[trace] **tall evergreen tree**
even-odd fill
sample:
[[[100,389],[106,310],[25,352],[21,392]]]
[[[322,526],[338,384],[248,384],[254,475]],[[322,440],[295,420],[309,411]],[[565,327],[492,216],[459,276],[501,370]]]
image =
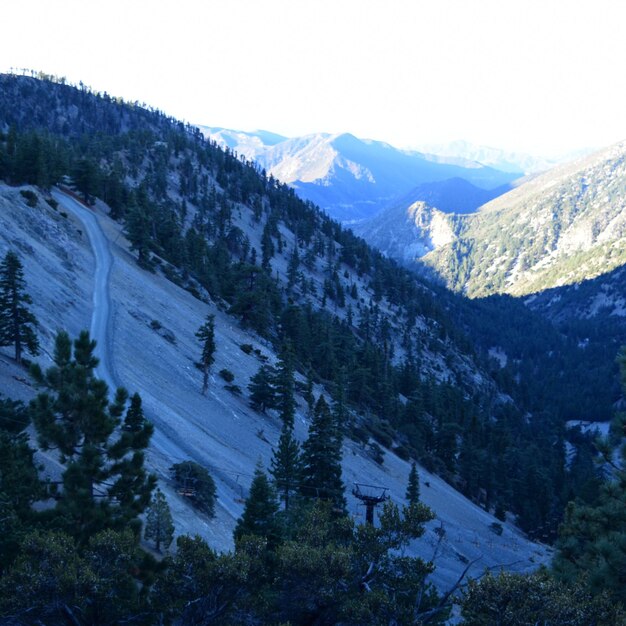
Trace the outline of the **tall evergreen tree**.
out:
[[[144,539],[154,541],[156,550],[160,551],[162,543],[167,550],[174,537],[174,525],[170,509],[163,493],[157,488],[152,500],[151,504],[147,511],[146,518],[146,525],[144,533]]]
[[[22,360],[22,354],[24,347],[33,355],[37,355],[39,351],[39,343],[34,329],[37,325],[37,321],[33,313],[25,305],[32,304],[32,300],[25,290],[25,283],[22,264],[15,252],[9,251],[0,265],[0,346],[8,346],[13,345],[15,349],[15,360],[19,365]]]
[[[284,424],[289,428],[293,428],[294,424],[295,408],[294,387],[293,354],[289,344],[283,350],[279,361],[277,365],[277,370],[275,378],[275,390],[276,406],[280,412],[280,416]]]
[[[143,465],[143,451],[147,445],[152,427],[146,420],[141,426],[135,416],[128,419],[127,425],[132,424],[131,428],[117,430],[122,424],[122,417],[127,399],[127,392],[122,388],[118,388],[113,401],[109,401],[107,384],[94,376],[98,360],[94,355],[95,341],[90,340],[87,330],[82,332],[73,344],[66,332],[60,332],[56,337],[53,366],[44,373],[37,364],[31,368],[36,384],[45,390],[32,401],[30,407],[40,444],[44,449],[54,447],[60,451],[60,461],[65,467],[62,478],[63,487],[52,515],[56,516],[59,525],[82,542],[103,528],[123,529],[129,525],[140,526],[138,516],[148,506],[156,477],[147,475]]]
[[[196,333],[196,337],[202,342],[202,353],[200,361],[200,366],[203,373],[202,393],[206,394],[208,388],[209,374],[211,366],[215,362],[214,354],[216,349],[215,338],[214,315],[208,315],[205,323],[200,327]]]
[[[268,220],[263,229],[261,241],[262,257],[262,261],[261,265],[264,270],[269,272],[270,268],[270,261],[275,252],[274,244],[272,239],[270,222]]]
[[[300,260],[298,251],[297,240],[292,253],[289,262],[287,272],[287,290],[290,292],[298,281],[299,269]]]
[[[271,371],[268,366],[262,365],[254,376],[250,380],[248,387],[250,391],[250,401],[252,408],[263,413],[269,408],[274,408],[276,403],[275,390],[273,384],[273,376]]]
[[[285,510],[289,509],[290,498],[291,494],[297,491],[300,481],[302,468],[301,464],[300,447],[293,435],[293,430],[287,424],[283,423],[280,437],[277,448],[274,449],[270,467],[270,472],[280,497],[284,501]]]
[[[406,500],[408,501],[409,505],[418,504],[419,502],[420,490],[419,475],[417,469],[416,463],[413,461],[409,475],[407,488],[405,496]]]
[[[234,536],[236,543],[244,536],[254,536],[266,538],[269,549],[275,547],[280,539],[280,529],[277,518],[279,507],[274,489],[259,463],[255,469],[254,476],[242,516],[238,521],[234,531]]]
[[[342,439],[330,410],[322,395],[316,404],[307,439],[302,446],[303,452],[302,456],[303,464],[301,488],[303,495],[329,500],[337,507],[345,509],[344,485],[341,477]]]
[[[129,200],[129,205],[127,211],[125,225],[125,233],[129,240],[131,249],[138,253],[138,263],[142,268],[150,268],[150,248],[151,240],[149,219],[147,211],[141,206],[137,200],[136,193],[131,193]]]

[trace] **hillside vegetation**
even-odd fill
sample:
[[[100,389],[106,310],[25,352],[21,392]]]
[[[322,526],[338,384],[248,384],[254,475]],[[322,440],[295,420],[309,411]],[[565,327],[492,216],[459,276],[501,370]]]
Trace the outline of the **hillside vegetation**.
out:
[[[477,213],[457,220],[454,240],[424,256],[423,262],[452,288],[473,297],[497,293],[526,294],[595,277],[626,263],[624,239],[626,232],[625,204],[626,190],[626,145],[618,144],[582,160],[551,170],[483,206]]]

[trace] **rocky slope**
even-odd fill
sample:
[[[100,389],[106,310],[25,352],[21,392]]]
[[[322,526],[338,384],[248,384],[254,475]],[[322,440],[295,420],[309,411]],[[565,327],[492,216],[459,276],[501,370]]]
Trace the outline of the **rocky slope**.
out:
[[[198,346],[194,333],[209,312],[216,316],[217,359],[213,371],[225,368],[236,373],[235,381],[243,390],[262,360],[276,361],[276,355],[267,341],[240,326],[219,304],[202,302],[158,273],[154,274],[138,267],[118,223],[108,218],[108,207],[98,202],[94,215],[114,261],[108,285],[112,316],[107,338],[98,349],[109,350],[113,382],[141,392],[148,415],[157,428],[149,456],[149,466],[157,475],[174,513],[178,533],[198,533],[219,549],[231,548],[233,524],[241,512],[254,466],[259,458],[267,465],[279,432],[279,420],[273,412],[263,416],[250,409],[245,396],[227,390],[218,376],[213,376],[207,397],[200,394],[200,374],[194,366]],[[26,277],[39,321],[43,348],[42,365],[49,365],[54,332],[63,327],[74,334],[91,324],[96,266],[84,210],[72,200],[56,194],[61,203],[56,211],[40,196],[36,207],[29,207],[17,189],[0,186],[0,256],[10,248],[17,249],[24,263]],[[442,523],[446,535],[438,551],[434,579],[442,588],[452,583],[469,560],[481,557],[471,571],[476,575],[486,566],[530,570],[550,557],[547,548],[528,541],[513,526],[505,522],[502,536],[491,531],[494,518],[453,490],[448,484],[421,468],[423,500],[436,511],[438,520],[412,549],[430,559],[440,536],[436,530]],[[348,486],[356,481],[388,487],[394,500],[402,501],[410,465],[389,452],[381,466],[372,460],[365,446],[348,440],[344,447],[344,480]],[[210,520],[196,513],[170,483],[168,468],[173,462],[192,458],[209,468],[218,483],[217,518]],[[4,348],[1,352],[0,388],[5,395],[28,400],[34,392],[24,371],[15,367]],[[304,402],[299,398],[296,419],[296,434],[303,439],[308,421]],[[364,512],[348,494],[350,514],[360,519]],[[55,473],[53,459],[44,458],[49,473]],[[256,350],[247,355],[240,345],[250,343]]]

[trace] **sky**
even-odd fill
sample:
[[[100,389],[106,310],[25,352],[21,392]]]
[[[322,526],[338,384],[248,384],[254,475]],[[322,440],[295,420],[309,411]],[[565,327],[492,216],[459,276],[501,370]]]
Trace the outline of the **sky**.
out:
[[[54,74],[128,100],[144,102],[187,122],[245,130],[264,129],[291,136],[320,132],[350,132],[359,137],[383,140],[401,148],[464,139],[475,143],[550,157],[585,148],[602,147],[626,138],[626,35],[626,4],[619,0],[266,0],[124,0],[21,0],[3,3],[1,10],[0,71],[23,67]]]

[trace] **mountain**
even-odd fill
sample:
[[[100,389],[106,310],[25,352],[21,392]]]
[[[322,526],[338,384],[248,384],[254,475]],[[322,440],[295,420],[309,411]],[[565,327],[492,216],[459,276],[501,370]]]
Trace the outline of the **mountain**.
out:
[[[506,151],[501,149],[482,145],[478,145],[462,140],[457,140],[448,143],[424,144],[420,145],[419,149],[425,152],[463,161],[476,161],[504,172],[534,174],[549,170],[558,165],[584,156],[592,150],[583,150],[563,155],[557,158],[547,158],[531,155],[526,153]]]
[[[449,310],[453,303],[447,296],[389,260],[295,194],[293,190],[202,137],[198,130],[159,113],[62,83],[28,77],[0,76],[0,178],[11,184],[0,184],[0,255],[13,248],[21,256],[40,326],[43,367],[50,365],[55,332],[63,326],[73,334],[87,327],[98,341],[99,374],[112,385],[140,392],[155,432],[147,459],[171,505],[179,533],[201,534],[218,550],[232,548],[232,532],[259,458],[267,468],[281,429],[280,411],[273,407],[264,412],[250,406],[248,384],[262,366],[277,366],[290,345],[295,369],[295,436],[303,442],[311,422],[307,388],[329,400],[344,433],[343,482],[381,485],[396,502],[402,502],[411,459],[420,460],[424,502],[433,506],[440,520],[410,549],[430,559],[434,546],[440,554],[434,581],[448,587],[474,558],[480,556],[480,568],[514,562],[519,570],[532,568],[549,557],[549,551],[522,536],[512,520],[537,538],[551,538],[559,521],[560,495],[569,479],[563,476],[562,449],[547,432],[564,439],[556,420],[530,415],[514,383],[484,357]],[[171,479],[170,465],[189,459],[201,464],[215,477],[218,499],[214,521],[195,510]],[[207,396],[201,394],[200,346],[195,333],[210,314],[215,316],[216,355]],[[4,395],[28,401],[35,393],[26,373],[1,350],[0,387]],[[59,478],[57,457],[42,450],[37,454],[53,481]],[[359,501],[346,489],[349,512],[359,515]],[[509,510],[509,521],[495,521],[496,505],[502,519]],[[54,187],[56,183],[71,184],[72,192]],[[539,481],[546,489],[527,489]]]
[[[578,161],[558,167],[525,183],[485,205],[475,214],[457,219],[454,240],[423,258],[424,265],[431,268],[451,286],[473,296],[494,293],[526,294],[561,285],[574,283],[612,270],[625,262],[624,239],[626,232],[626,144],[621,143]]]
[[[206,137],[208,137],[215,141],[219,146],[230,149],[250,160],[256,160],[270,147],[288,140],[286,137],[268,131],[260,130],[249,132],[199,125],[198,127]]]
[[[419,260],[413,267],[472,297],[498,293],[522,295],[591,278],[620,266],[626,261],[626,255],[623,251],[626,222],[623,211],[626,200],[626,144],[621,143],[573,162],[559,166],[543,174],[522,179],[516,187],[481,206],[472,214],[450,213],[436,210],[437,194],[421,194],[422,201],[411,204],[411,198],[388,209],[372,219],[353,226],[354,230],[389,256],[407,262]]]
[[[473,212],[481,205],[509,190],[509,185],[489,190],[482,189],[460,178],[454,178],[443,181],[419,185],[396,204],[365,220],[361,220],[350,224],[353,231],[388,256],[409,265],[433,250],[452,242],[455,238],[456,213],[468,214]]]
[[[454,216],[439,210],[422,201],[417,201],[407,205],[401,204],[385,210],[372,218],[350,225],[355,232],[386,255],[410,265],[436,248],[447,244],[454,240],[455,236]]]
[[[271,175],[294,188],[300,196],[313,202],[327,211],[332,218],[348,221],[369,217],[404,196],[418,185],[460,178],[482,189],[496,189],[518,178],[519,174],[499,171],[474,161],[455,160],[453,164],[442,158],[417,152],[399,150],[384,142],[359,139],[350,134],[316,134],[279,141],[279,137],[272,135],[267,142],[263,133],[246,133],[201,127],[206,136],[257,162]]]

